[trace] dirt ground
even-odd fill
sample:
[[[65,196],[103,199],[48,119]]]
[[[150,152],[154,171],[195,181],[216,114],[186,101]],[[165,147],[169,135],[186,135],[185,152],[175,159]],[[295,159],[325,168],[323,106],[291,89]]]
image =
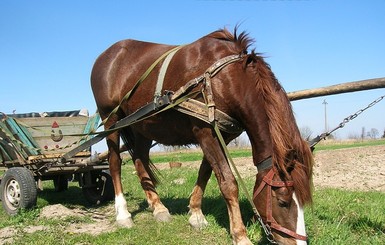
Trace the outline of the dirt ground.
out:
[[[315,188],[331,187],[351,190],[370,191],[378,191],[385,192],[385,145],[381,146],[361,147],[327,151],[317,151],[315,154],[314,179],[313,179]],[[78,209],[69,209],[60,204],[44,207],[41,212],[40,217],[51,219],[62,219],[68,216],[89,217],[95,222],[89,224],[79,223],[73,224],[65,229],[71,233],[88,233],[93,235],[97,235],[106,231],[112,231],[117,228],[111,222],[111,218],[114,214],[113,205],[103,210],[86,211]],[[0,244],[11,244],[14,236],[24,233],[30,233],[50,229],[49,227],[41,226],[32,226],[21,229],[14,227],[7,227],[0,230]],[[241,175],[246,177],[255,175],[257,171],[253,165],[251,158],[236,158],[234,160]],[[182,163],[182,167],[195,168],[199,168],[199,162]],[[165,164],[160,164],[158,168],[168,168],[169,166]]]
[[[385,192],[385,145],[380,146],[362,147],[329,151],[320,151],[315,153],[314,183],[315,187],[329,187],[365,191],[378,191]]]
[[[371,191],[378,191],[385,192],[385,145],[380,146],[358,147],[335,150],[321,151],[316,151],[314,155],[315,164],[313,171],[314,173],[313,180],[315,188],[330,187],[350,190]],[[242,176],[254,176],[257,172],[256,168],[253,166],[251,158],[235,158],[234,161],[238,169]],[[189,162],[187,163],[182,163],[182,167],[187,167],[194,168],[199,166],[199,162]],[[159,169],[166,165],[158,165]]]

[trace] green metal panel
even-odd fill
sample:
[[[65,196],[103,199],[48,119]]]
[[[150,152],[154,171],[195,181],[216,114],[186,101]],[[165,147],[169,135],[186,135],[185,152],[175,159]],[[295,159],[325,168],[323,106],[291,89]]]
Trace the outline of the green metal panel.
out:
[[[12,131],[10,131],[6,123],[4,122],[0,122],[0,129],[1,131],[4,135],[8,144],[9,143],[12,144],[4,147],[6,152],[8,156],[14,155],[13,152],[17,153],[25,159],[29,156],[28,155],[23,148],[23,143],[16,138],[15,137]],[[16,161],[17,157],[15,157],[11,159]]]
[[[92,117],[89,117],[89,118],[83,132],[83,134],[87,135],[92,132],[96,130],[97,130],[97,126],[99,121],[100,121],[100,117],[99,113],[95,113]],[[80,142],[80,144],[81,144],[90,138],[94,136],[90,135],[88,136],[83,138]]]
[[[22,124],[19,124],[18,121],[11,117],[7,117],[6,122],[7,125],[10,130],[14,135],[17,138],[22,142],[24,147],[23,147],[25,151],[27,151],[30,153],[27,155],[38,155],[39,153],[38,148],[37,150],[37,145],[34,141],[32,137],[29,133],[26,134],[27,131]]]

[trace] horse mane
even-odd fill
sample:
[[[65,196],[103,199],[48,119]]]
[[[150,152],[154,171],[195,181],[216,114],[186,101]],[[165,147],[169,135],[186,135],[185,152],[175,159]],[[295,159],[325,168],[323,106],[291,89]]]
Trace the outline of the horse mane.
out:
[[[220,40],[232,43],[235,45],[230,46],[232,52],[238,54],[247,54],[248,52],[249,47],[254,43],[254,39],[252,38],[244,31],[239,34],[237,33],[238,31],[238,27],[236,26],[233,33],[232,33],[225,28],[224,29],[220,29],[206,36],[209,37],[214,38]]]
[[[261,94],[266,111],[273,149],[272,161],[282,178],[287,180],[289,176],[289,171],[294,182],[294,186],[297,197],[301,205],[311,202],[312,177],[313,161],[312,153],[308,144],[301,136],[298,128],[296,122],[290,101],[285,91],[271,70],[270,66],[266,63],[262,57],[254,53],[254,50],[250,55],[254,61],[254,67],[257,79],[256,82],[256,89]]]
[[[291,170],[291,175],[293,179],[296,193],[299,201],[302,204],[311,202],[311,182],[313,163],[312,153],[308,144],[302,138],[296,124],[291,105],[286,93],[275,78],[267,65],[264,65],[265,69],[269,72],[275,85],[271,86],[267,86],[266,83],[261,83],[259,91],[263,91],[263,96],[269,122],[268,121],[273,147],[273,159],[276,169],[287,179],[288,174]]]
[[[256,53],[254,49],[248,54],[248,49],[255,41],[245,32],[241,32],[238,36],[237,31],[235,26],[233,34],[226,29],[221,29],[208,35],[210,37],[224,41],[233,43],[233,45],[228,45],[234,54],[247,54],[247,61],[252,63],[252,68],[256,75],[256,91],[261,94],[266,111],[273,149],[273,153],[272,158],[274,166],[278,171],[282,178],[287,180],[289,177],[289,172],[294,182],[294,186],[297,197],[301,205],[311,202],[313,158],[309,145],[302,138],[296,124],[291,104],[286,93],[273,73],[270,67],[259,53]],[[245,70],[247,65],[245,61]]]

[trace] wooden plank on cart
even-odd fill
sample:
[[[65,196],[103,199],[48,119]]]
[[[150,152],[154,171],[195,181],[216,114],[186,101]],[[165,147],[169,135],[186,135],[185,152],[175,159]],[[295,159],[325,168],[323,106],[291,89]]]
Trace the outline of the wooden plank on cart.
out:
[[[81,116],[77,117],[45,117],[23,118],[18,119],[29,131],[41,150],[43,154],[64,153],[70,150],[76,146],[80,142],[81,136],[74,136],[72,135],[83,134],[86,125],[89,117]]]

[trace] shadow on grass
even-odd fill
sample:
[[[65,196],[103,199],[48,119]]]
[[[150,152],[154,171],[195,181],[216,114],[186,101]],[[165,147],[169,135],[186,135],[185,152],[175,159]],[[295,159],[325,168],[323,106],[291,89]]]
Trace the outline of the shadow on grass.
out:
[[[215,219],[215,223],[221,227],[226,229],[227,232],[230,233],[229,226],[229,219],[226,205],[224,199],[220,196],[216,197],[208,197],[203,199],[202,210],[205,216],[211,216]],[[187,215],[189,208],[188,210],[189,198],[170,198],[162,198],[162,203],[168,208],[171,215]],[[247,199],[240,199],[240,208],[241,210],[243,223],[247,226],[252,224],[252,218],[254,214],[250,205]],[[135,215],[148,210],[148,205],[146,201],[139,202],[139,208],[131,213],[135,218]],[[270,244],[264,235],[263,237],[257,244],[261,245]],[[263,230],[260,226],[260,233],[263,234]]]
[[[46,203],[43,206],[47,205],[62,204],[66,206],[82,206],[86,208],[90,208],[106,206],[109,202],[98,204],[90,204],[84,196],[81,188],[76,186],[70,186],[69,185],[68,190],[58,192],[56,191],[52,188],[46,188],[38,193],[38,206],[40,206],[39,203],[39,199],[41,199],[41,202]]]
[[[76,186],[69,186],[68,190],[60,192],[56,192],[53,188],[46,188],[42,191],[38,193],[38,198],[41,199],[42,204],[39,205],[39,199],[38,202],[38,206],[42,206],[58,204],[62,204],[66,206],[81,206],[87,208],[103,207],[111,204],[111,202],[104,203],[97,205],[91,205],[83,195],[81,188]],[[205,215],[213,217],[217,225],[226,229],[229,234],[229,219],[226,204],[221,195],[216,197],[204,197],[202,205],[202,210]],[[162,198],[163,204],[167,207],[172,215],[187,215],[188,212],[189,198],[171,197]],[[124,194],[128,202],[136,202],[136,209],[129,209],[134,218],[137,215],[143,212],[148,212],[148,204],[146,200],[142,198],[137,198],[133,197],[128,194]],[[245,199],[240,199],[240,207],[244,224],[251,225],[252,223],[253,212],[249,202]],[[256,244],[268,244],[268,240],[264,237]],[[262,227],[260,228],[261,235],[263,233]]]
[[[362,232],[362,230],[369,230],[369,233],[373,231],[376,232],[380,232],[384,234],[385,234],[385,227],[381,222],[375,221],[367,217],[360,217],[362,218],[357,218],[353,220],[349,221],[351,227],[356,231]]]

